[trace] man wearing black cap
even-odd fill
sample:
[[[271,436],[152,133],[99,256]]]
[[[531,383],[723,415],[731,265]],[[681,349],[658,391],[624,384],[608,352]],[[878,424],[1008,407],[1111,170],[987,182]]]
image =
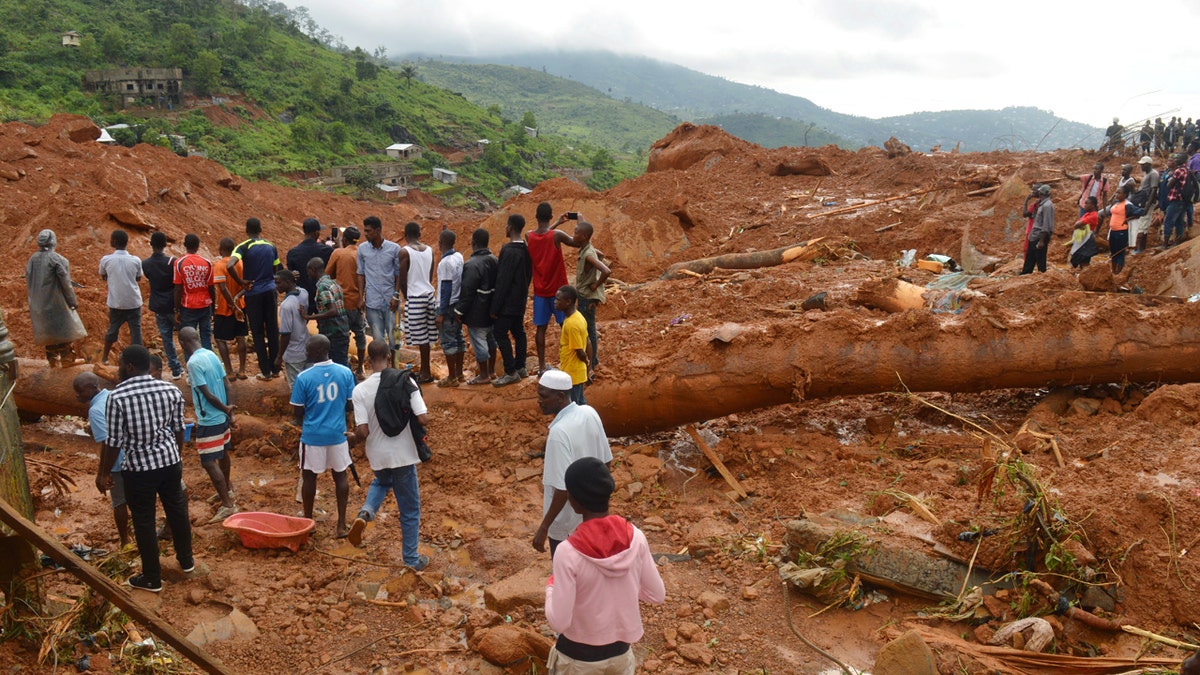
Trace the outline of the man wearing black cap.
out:
[[[553,561],[553,574],[548,581],[545,594],[545,610],[548,623],[559,635],[547,661],[548,672],[634,673],[636,662],[630,646],[644,635],[638,601],[660,605],[665,599],[665,586],[652,557],[645,533],[619,515],[609,515],[609,500],[616,486],[605,463],[595,458],[587,457],[575,461],[566,469],[565,480],[570,507],[582,517],[582,522],[571,536],[560,545]]]
[[[582,521],[582,517],[568,506],[568,495],[565,477],[567,469],[574,461],[586,457],[596,458],[604,463],[612,462],[611,449],[601,420],[597,412],[589,405],[579,405],[571,400],[572,377],[562,370],[549,369],[540,377],[538,385],[538,404],[544,414],[553,416],[545,446],[543,474],[543,517],[532,542],[536,550],[543,552],[548,538],[552,558],[560,543],[572,534]]]
[[[307,273],[308,262],[314,257],[320,257],[326,264],[330,259],[333,249],[319,241],[320,232],[325,228],[316,218],[310,217],[303,220],[303,230],[305,238],[301,243],[289,250],[286,256],[286,263],[287,269],[298,275],[297,284],[308,292],[309,304],[307,310],[308,314],[316,313],[315,299],[316,291],[316,279],[310,279]]]
[[[345,313],[353,333],[358,357],[354,367],[356,379],[362,380],[363,374],[363,366],[366,359],[366,329],[361,300],[357,260],[357,246],[361,235],[357,227],[351,226],[345,228],[342,233],[340,247],[332,250],[326,269],[327,274],[331,276],[342,289]]]

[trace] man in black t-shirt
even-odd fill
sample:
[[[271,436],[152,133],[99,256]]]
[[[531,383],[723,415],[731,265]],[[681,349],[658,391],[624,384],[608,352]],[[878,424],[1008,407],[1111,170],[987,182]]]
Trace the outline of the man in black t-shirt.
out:
[[[149,308],[155,315],[157,326],[171,374],[171,379],[177,379],[182,373],[182,365],[178,358],[174,338],[177,327],[174,316],[174,259],[164,253],[168,237],[162,232],[155,232],[151,235],[150,242],[153,251],[151,255],[142,261],[143,273],[149,284]]]
[[[297,285],[307,291],[309,299],[307,314],[316,314],[316,279],[311,279],[307,272],[308,263],[315,257],[320,257],[327,265],[334,249],[318,240],[323,227],[316,218],[308,218],[303,221],[304,240],[288,251],[286,258],[286,267],[296,275]]]

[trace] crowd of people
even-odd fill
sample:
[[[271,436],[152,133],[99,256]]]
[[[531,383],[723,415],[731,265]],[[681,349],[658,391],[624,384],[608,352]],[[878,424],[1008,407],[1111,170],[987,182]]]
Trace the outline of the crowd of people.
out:
[[[112,252],[100,260],[99,276],[107,285],[108,322],[101,361],[107,363],[126,326],[129,344],[118,356],[119,383],[112,389],[93,371],[83,369],[73,382],[77,400],[87,405],[90,430],[100,449],[95,486],[110,497],[120,545],[129,543],[130,522],[142,565],[127,585],[151,592],[162,591],[159,538],[170,538],[183,573],[196,569],[182,452],[189,437],[214,490],[212,524],[238,512],[231,473],[232,433],[237,427],[230,380],[247,378],[247,337],[257,357],[260,381],[285,377],[299,437],[297,497],[305,517],[313,517],[318,476],[331,472],[338,515],[333,534],[358,546],[391,491],[398,507],[404,564],[420,572],[430,561],[419,552],[420,496],[416,467],[422,460],[428,412],[419,385],[433,382],[429,355],[434,341],[443,349],[448,373],[437,385],[510,385],[528,376],[525,316],[532,285],[539,409],[552,418],[544,451],[543,518],[531,540],[539,553],[549,547],[555,569],[546,589],[546,617],[559,636],[549,661],[550,672],[634,672],[631,644],[642,636],[639,601],[661,603],[666,593],[642,531],[607,508],[615,486],[608,467],[613,455],[599,414],[586,403],[585,390],[599,362],[596,311],[611,271],[591,241],[594,227],[572,211],[554,219],[550,203],[536,207],[537,227],[525,234],[525,217],[510,214],[499,256],[491,254],[488,229],[473,231],[470,257],[464,258],[450,229],[439,232],[436,258],[416,222],[405,224],[403,247],[384,238],[382,220],[374,216],[327,238],[317,218],[303,221],[304,240],[281,258],[255,217],[246,221],[244,242],[220,239],[216,261],[200,256],[200,236],[186,234],[183,257],[166,255],[167,237],[160,231],[150,237],[151,256],[141,261],[128,252],[129,236],[123,229],[111,233]],[[85,337],[68,261],[56,251],[57,235],[44,229],[25,271],[34,336],[53,368],[79,363],[72,344]],[[362,443],[374,476],[353,522],[347,516],[352,445]],[[165,358],[149,352],[142,340],[143,278]],[[552,317],[561,326],[558,368],[547,365],[547,328]],[[419,368],[397,368],[396,351],[403,344],[418,347]],[[562,245],[579,249],[575,285],[568,284]],[[185,420],[185,397],[171,381],[182,377],[190,390],[194,421]],[[476,374],[467,380],[463,361],[469,343],[476,360]],[[167,523],[157,529],[157,503],[161,501]],[[571,235],[558,228],[568,221],[576,221]],[[238,369],[233,368],[230,342],[236,350]],[[352,335],[358,359],[349,358]]]
[[[1161,248],[1165,250],[1190,238],[1196,201],[1200,200],[1200,140],[1190,140],[1186,151],[1169,155],[1162,173],[1154,168],[1155,160],[1148,154],[1139,159],[1140,180],[1134,177],[1134,164],[1123,164],[1118,177],[1106,176],[1104,163],[1097,162],[1090,173],[1079,175],[1063,172],[1065,177],[1079,184],[1078,217],[1073,226],[1068,258],[1072,268],[1086,267],[1100,251],[1102,242],[1107,245],[1112,273],[1119,274],[1125,267],[1127,255],[1144,253],[1156,228],[1161,234]],[[1025,202],[1024,211],[1027,221],[1024,240],[1024,260],[1022,274],[1046,270],[1048,248],[1055,229],[1055,212],[1049,183],[1035,184]]]

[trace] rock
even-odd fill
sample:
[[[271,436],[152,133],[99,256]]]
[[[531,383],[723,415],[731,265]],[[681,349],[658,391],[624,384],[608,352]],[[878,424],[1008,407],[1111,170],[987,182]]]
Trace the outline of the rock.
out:
[[[553,643],[550,639],[532,630],[509,625],[501,625],[477,632],[469,646],[490,663],[504,667],[508,667],[525,663],[531,655],[544,662]]]
[[[145,219],[145,218],[135,207],[128,205],[123,205],[111,210],[108,214],[119,224],[140,229],[157,229]]]
[[[1123,414],[1124,409],[1121,403],[1115,399],[1111,398],[1106,398],[1102,400],[1099,410],[1102,413],[1118,415]]]
[[[916,631],[908,631],[882,648],[878,655],[872,672],[876,675],[935,675],[939,673],[933,653]]]
[[[458,625],[465,620],[463,611],[456,607],[452,607],[441,614],[438,618],[438,622],[445,627],[453,627]]]
[[[1076,562],[1081,566],[1094,566],[1098,563],[1097,559],[1082,543],[1075,539],[1068,539],[1062,543],[1063,550],[1073,556]]]
[[[0,164],[0,178],[3,178],[9,181],[15,181],[20,180],[22,176],[21,172],[10,165],[6,164]]]
[[[330,622],[335,623],[340,623],[345,620],[346,616],[345,612],[339,610],[335,608],[330,610],[328,614],[328,618]]]
[[[801,309],[805,311],[814,310],[814,309],[824,311],[827,309],[827,292],[823,291],[808,297],[801,305]]]
[[[693,525],[689,530],[686,537],[688,552],[693,558],[699,558],[721,550],[722,538],[726,533],[727,527],[716,520],[711,518],[704,518]]]
[[[888,158],[895,158],[913,153],[911,147],[898,140],[896,137],[892,136],[884,144],[884,148],[887,153]]]
[[[1093,586],[1089,586],[1080,599],[1080,603],[1083,608],[1089,610],[1100,609],[1110,613],[1115,612],[1115,599],[1105,589]]]
[[[188,634],[187,639],[194,644],[202,646],[209,643],[217,641],[257,637],[259,633],[257,626],[250,618],[235,608],[230,614],[214,621],[199,624]]]
[[[981,644],[989,644],[996,631],[987,624],[983,624],[973,628],[973,633],[977,642]]]
[[[770,175],[779,177],[796,175],[817,176],[827,176],[832,175],[832,170],[826,162],[818,158],[795,158],[775,164],[770,171]]]
[[[140,172],[128,169],[118,164],[109,162],[102,164],[96,172],[95,177],[100,187],[117,199],[137,205],[146,204],[149,200],[150,195],[146,176]]]
[[[649,516],[643,520],[641,527],[644,531],[663,531],[667,529],[667,523],[661,516]]]
[[[687,661],[696,664],[706,666],[711,665],[715,658],[712,651],[702,644],[697,643],[681,644],[677,651],[679,655]]]
[[[1009,605],[993,596],[989,595],[984,595],[983,602],[985,607],[991,616],[1001,621],[1005,621],[1010,611]]]
[[[1167,424],[1185,426],[1191,426],[1200,421],[1200,383],[1165,385],[1158,388],[1143,400],[1136,404],[1136,415],[1140,418],[1161,426]],[[1134,401],[1134,393],[1130,394],[1130,400]]]
[[[203,590],[198,588],[194,588],[189,590],[186,596],[187,601],[191,604],[196,605],[202,604],[205,600],[205,594]]]
[[[714,591],[703,591],[697,599],[697,601],[701,606],[714,612],[723,612],[730,608],[730,601],[723,595]]]
[[[1100,401],[1093,398],[1080,397],[1071,401],[1070,407],[1068,412],[1073,415],[1080,416],[1091,416],[1096,414],[1100,408]]]
[[[760,596],[759,590],[753,586],[747,586],[742,588],[742,596],[744,600],[750,601],[757,600]]]
[[[663,465],[662,460],[655,456],[651,456],[636,454],[629,457],[625,460],[628,467],[635,480],[644,484],[652,484],[656,482]]]
[[[692,622],[681,622],[675,630],[676,634],[685,641],[697,641],[702,635],[700,626]]]
[[[872,435],[884,435],[892,431],[895,421],[895,416],[884,414],[882,415],[873,415],[867,416],[864,420],[867,432]]]
[[[75,143],[82,143],[98,139],[101,134],[100,128],[89,119],[85,117],[66,115],[55,115],[49,124],[60,126],[58,134],[59,138],[68,139]]]
[[[494,575],[502,577],[515,573],[527,567],[533,551],[527,539],[507,538],[483,538],[470,542],[467,546],[467,551],[472,561],[484,569],[491,571]]]
[[[0,148],[0,161],[7,162],[13,162],[25,159],[35,159],[39,157],[38,153],[30,147],[23,145],[19,146]]]
[[[1102,264],[1092,264],[1083,268],[1080,272],[1078,278],[1080,283],[1084,290],[1098,292],[1110,292],[1114,290],[1115,286],[1112,270],[1110,265]]]
[[[541,565],[532,565],[515,574],[484,588],[484,601],[487,608],[501,614],[507,614],[517,607],[528,606],[540,608],[544,605],[546,581],[549,575]]]

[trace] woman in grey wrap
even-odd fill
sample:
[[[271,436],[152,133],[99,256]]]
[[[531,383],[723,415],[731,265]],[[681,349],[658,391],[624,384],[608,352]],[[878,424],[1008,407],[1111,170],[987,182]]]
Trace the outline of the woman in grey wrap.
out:
[[[77,313],[77,300],[67,259],[56,252],[57,237],[51,229],[43,229],[37,237],[38,251],[31,256],[27,265],[25,275],[27,283],[29,308],[35,344],[45,347],[48,363],[53,367],[74,366],[75,356],[72,343],[87,336],[87,332]]]

